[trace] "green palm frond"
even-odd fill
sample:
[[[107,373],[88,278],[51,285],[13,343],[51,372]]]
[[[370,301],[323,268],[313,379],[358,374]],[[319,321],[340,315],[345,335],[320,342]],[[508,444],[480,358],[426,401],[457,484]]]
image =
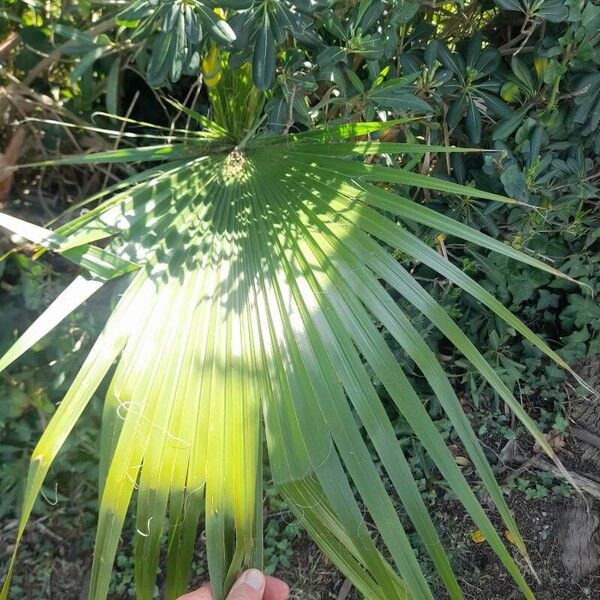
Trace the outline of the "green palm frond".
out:
[[[21,536],[43,481],[55,457],[102,380],[111,377],[104,407],[100,457],[101,499],[89,598],[105,599],[125,515],[136,491],[135,577],[139,599],[152,599],[163,534],[167,533],[167,597],[171,599],[185,591],[199,520],[205,524],[209,570],[215,599],[222,599],[242,566],[262,564],[262,453],[266,439],[272,477],[279,492],[322,549],[368,599],[434,598],[394,505],[399,499],[453,600],[463,597],[389,417],[374,388],[367,366],[375,373],[449,485],[527,599],[534,596],[395,357],[378,324],[404,349],[428,382],[456,430],[488,494],[525,560],[526,548],[476,436],[436,355],[389,293],[398,292],[444,334],[505,401],[549,455],[553,450],[498,376],[449,315],[385,248],[394,248],[428,265],[493,311],[564,368],[569,368],[548,346],[477,283],[412,234],[402,223],[416,222],[561,276],[560,271],[399,194],[388,185],[422,187],[497,201],[508,199],[451,183],[357,160],[356,155],[435,151],[442,148],[378,142],[349,142],[344,140],[383,128],[382,123],[331,127],[282,138],[254,138],[241,148],[218,136],[62,160],[68,162],[160,161],[154,166],[113,187],[100,205],[51,232],[0,214],[0,224],[46,248],[64,254],[84,271],[0,361],[2,370],[113,277],[128,277],[129,284],[33,453],[17,543]],[[375,450],[392,486],[386,487],[365,438]],[[0,598],[7,599],[14,558]],[[374,523],[381,538],[378,545],[367,523]]]

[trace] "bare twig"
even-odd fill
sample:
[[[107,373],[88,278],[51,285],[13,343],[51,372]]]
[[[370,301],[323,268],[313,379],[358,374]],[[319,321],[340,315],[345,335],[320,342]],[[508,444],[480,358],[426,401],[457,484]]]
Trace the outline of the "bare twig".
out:
[[[449,130],[447,122],[447,115],[448,107],[446,103],[442,101],[442,121],[443,127],[444,145],[449,148],[450,142]],[[445,160],[446,164],[447,174],[449,176],[451,175],[451,171],[450,154],[445,152]]]
[[[292,126],[294,121],[293,118],[293,107],[295,96],[297,89],[297,85],[293,83],[290,93],[288,101],[288,117],[287,121],[283,130],[284,135],[288,134],[290,129]]]
[[[122,121],[121,126],[119,130],[119,135],[115,139],[113,146],[114,150],[118,149],[121,139],[123,133],[127,124],[127,120],[130,116],[136,104],[140,94],[139,90],[137,90],[126,112],[125,117]],[[111,176],[112,170],[112,165],[110,162],[104,179],[103,187],[107,186],[109,177]]]
[[[195,87],[195,91],[190,107],[193,109],[198,99],[200,93],[202,89],[203,80],[203,76],[204,75],[200,74],[197,80],[191,88]],[[189,130],[191,123],[191,115],[188,113],[184,129]]]
[[[17,32],[12,32],[14,33],[9,34],[7,38],[0,43],[0,58],[9,53],[20,41],[20,37]]]
[[[537,466],[538,462],[542,457],[544,450],[536,444],[536,445],[533,455],[529,457],[520,456],[515,453],[516,447],[511,453],[511,459],[515,462],[520,462],[521,464],[519,467],[508,475],[505,480],[506,484],[510,483],[524,472]],[[553,436],[549,436],[547,441],[551,444],[563,434],[559,431],[556,431]]]
[[[0,151],[0,207],[7,199],[13,182],[14,172],[12,169],[17,163],[25,136],[25,127],[19,127],[14,132],[3,153]]]

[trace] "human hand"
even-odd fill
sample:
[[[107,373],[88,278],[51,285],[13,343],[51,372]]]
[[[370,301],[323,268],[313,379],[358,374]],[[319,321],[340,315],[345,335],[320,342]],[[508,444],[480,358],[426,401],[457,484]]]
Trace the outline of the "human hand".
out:
[[[287,600],[289,596],[289,589],[286,583],[276,578],[270,576],[266,576],[260,571],[256,569],[250,569],[241,574],[233,586],[226,600]],[[177,600],[213,600],[210,584],[206,583],[199,589],[194,592],[182,596]]]

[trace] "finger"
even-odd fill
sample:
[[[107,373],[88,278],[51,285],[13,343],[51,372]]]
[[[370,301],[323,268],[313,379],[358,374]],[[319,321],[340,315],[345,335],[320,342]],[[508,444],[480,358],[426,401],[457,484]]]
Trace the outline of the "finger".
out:
[[[205,583],[202,587],[195,591],[185,595],[178,598],[178,600],[213,600],[212,590],[209,583]]]
[[[262,600],[266,585],[266,579],[262,572],[256,569],[251,569],[244,572],[238,579],[233,586],[226,600]]]
[[[289,597],[289,586],[283,581],[274,577],[267,576],[263,600],[287,600]]]

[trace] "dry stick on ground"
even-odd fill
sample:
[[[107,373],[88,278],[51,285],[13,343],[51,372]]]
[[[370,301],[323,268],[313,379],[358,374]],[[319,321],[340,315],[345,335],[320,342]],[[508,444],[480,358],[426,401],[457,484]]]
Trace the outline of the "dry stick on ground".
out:
[[[600,450],[600,436],[599,436],[588,430],[575,426],[571,426],[570,431],[573,436],[586,443],[595,447]]]
[[[537,466],[542,457],[544,451],[540,446],[535,446],[533,456],[527,457],[517,454],[516,447],[516,440],[514,439],[508,442],[505,447],[501,450],[500,455],[509,455],[512,461],[513,462],[520,463],[520,466],[508,475],[504,481],[505,485],[509,484],[524,472]],[[555,439],[559,438],[563,433],[556,431],[552,436],[548,437],[548,443],[552,445]],[[506,450],[510,445],[510,450]]]
[[[600,499],[600,484],[587,477],[578,474],[574,472],[569,472],[570,475],[581,490],[598,499]],[[540,459],[536,466],[548,471],[557,477],[562,479],[566,479],[561,470],[555,465],[543,459]]]
[[[529,458],[519,456],[514,458],[514,462],[521,463],[520,466],[506,477],[504,481],[505,485],[511,482],[525,471],[535,468],[545,470],[552,473],[555,477],[569,481],[564,471],[554,464],[547,461],[542,457],[541,449]],[[571,479],[570,483],[574,482],[580,490],[596,498],[600,499],[600,484],[589,478],[572,471],[568,471],[568,475]]]
[[[337,600],[346,600],[352,588],[352,584],[350,580],[349,579],[345,579],[341,587],[337,597]]]

